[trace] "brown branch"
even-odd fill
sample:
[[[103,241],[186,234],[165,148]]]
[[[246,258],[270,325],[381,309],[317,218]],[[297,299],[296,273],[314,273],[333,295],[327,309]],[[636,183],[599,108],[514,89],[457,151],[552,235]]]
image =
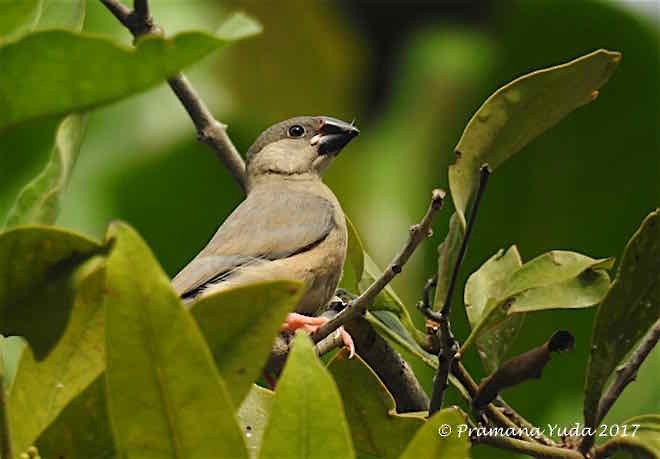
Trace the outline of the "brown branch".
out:
[[[485,191],[491,170],[487,163],[480,167],[480,181],[467,223],[465,233],[460,246],[456,261],[452,269],[452,273],[442,308],[439,313],[433,312],[428,306],[428,298],[424,298],[427,307],[423,311],[429,319],[437,321],[439,326],[435,329],[436,339],[438,346],[438,359],[439,365],[434,380],[433,391],[428,414],[433,414],[442,408],[445,390],[448,386],[448,378],[454,359],[458,352],[458,344],[452,333],[449,319],[451,311],[451,301],[462,262],[465,256],[468,244],[475,222],[481,200]],[[428,281],[425,290],[432,283]],[[428,292],[424,293],[428,296]]]
[[[428,396],[418,381],[408,363],[393,349],[387,343],[373,328],[367,320],[361,317],[348,323],[344,326],[354,339],[357,353],[379,377],[396,402],[396,411],[399,413],[418,412],[427,410],[429,402]]]
[[[217,157],[228,170],[243,192],[246,192],[245,163],[226,132],[226,126],[214,118],[209,109],[185,77],[181,74],[168,79],[168,83],[188,113],[196,128],[199,141],[209,146]],[[162,33],[162,29],[155,24],[150,14],[148,0],[135,0],[133,11],[117,0],[100,0],[106,7],[133,35],[136,39],[142,35]]]
[[[502,409],[503,414],[509,418],[513,422],[517,425],[530,431],[537,426],[535,426],[516,411],[499,396],[494,403],[497,407]],[[537,441],[548,446],[558,446],[557,442],[542,433],[539,428],[538,434],[535,438]]]
[[[616,370],[616,376],[614,380],[600,400],[596,414],[594,427],[598,427],[601,423],[615,402],[620,396],[627,385],[635,380],[638,370],[655,346],[660,338],[660,319],[658,319],[625,363]],[[589,451],[592,447],[594,443],[594,435],[584,436],[580,446],[580,451],[585,452]]]
[[[584,456],[578,452],[570,449],[544,445],[517,439],[505,436],[489,435],[485,435],[472,439],[475,444],[486,444],[494,447],[528,455],[534,457],[568,459],[584,459]]]
[[[350,321],[362,316],[376,297],[391,281],[396,275],[400,273],[403,267],[422,241],[428,237],[432,221],[436,213],[442,206],[445,195],[444,191],[436,189],[432,193],[432,198],[428,209],[420,223],[410,227],[409,238],[401,250],[378,279],[373,282],[362,294],[348,304],[346,308],[312,334],[313,341],[318,342],[343,325]]]

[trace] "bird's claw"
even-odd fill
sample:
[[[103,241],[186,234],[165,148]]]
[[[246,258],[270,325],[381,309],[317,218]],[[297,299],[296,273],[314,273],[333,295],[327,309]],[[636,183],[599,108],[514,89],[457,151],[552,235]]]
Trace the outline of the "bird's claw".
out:
[[[294,331],[298,329],[302,329],[308,333],[313,333],[329,320],[329,318],[308,316],[296,313],[290,313],[282,325],[282,331]],[[355,346],[351,335],[341,325],[335,332],[337,337],[341,337],[343,344],[349,351],[349,358],[352,358],[355,354]]]

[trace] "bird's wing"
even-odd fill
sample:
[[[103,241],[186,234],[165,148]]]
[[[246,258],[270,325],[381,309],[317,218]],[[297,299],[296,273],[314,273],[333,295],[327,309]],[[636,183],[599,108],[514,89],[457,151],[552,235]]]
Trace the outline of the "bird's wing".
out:
[[[270,188],[265,190],[254,190],[235,210],[222,225],[209,243],[173,280],[173,287],[180,296],[188,296],[211,281],[216,282],[232,271],[248,263],[285,258],[304,251],[317,244],[325,238],[335,225],[333,204],[328,200],[314,194],[291,190]]]

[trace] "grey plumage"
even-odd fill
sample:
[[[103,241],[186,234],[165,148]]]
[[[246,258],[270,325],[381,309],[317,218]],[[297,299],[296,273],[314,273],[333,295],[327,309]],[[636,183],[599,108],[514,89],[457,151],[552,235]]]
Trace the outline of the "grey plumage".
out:
[[[264,132],[250,149],[247,162],[248,188],[247,197],[224,222],[207,245],[171,282],[179,295],[188,300],[205,293],[259,280],[286,279],[300,280],[306,284],[307,291],[297,308],[299,312],[312,314],[330,300],[338,283],[346,251],[347,236],[343,213],[336,198],[320,179],[322,173],[338,151],[358,133],[352,125],[328,117],[297,117],[277,124]],[[291,134],[292,126],[296,134],[303,132],[300,136]]]

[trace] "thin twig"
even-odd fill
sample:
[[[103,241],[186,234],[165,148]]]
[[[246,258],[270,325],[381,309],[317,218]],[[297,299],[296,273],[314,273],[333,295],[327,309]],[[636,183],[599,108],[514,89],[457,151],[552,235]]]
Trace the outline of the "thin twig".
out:
[[[168,83],[188,113],[196,128],[199,141],[209,146],[228,170],[243,192],[246,192],[246,178],[244,161],[227,134],[225,125],[214,118],[209,109],[185,77],[180,74],[169,79]],[[150,33],[162,33],[162,29],[155,24],[150,14],[148,0],[134,0],[134,10],[129,9],[117,0],[100,0],[106,7],[119,21],[123,25],[128,28],[135,38]]]
[[[598,427],[601,423],[615,402],[621,395],[626,386],[635,380],[638,370],[660,339],[660,319],[658,319],[636,349],[630,356],[626,362],[617,369],[617,374],[614,380],[600,400],[596,414],[594,427]],[[589,451],[593,445],[594,441],[593,435],[583,437],[580,447],[580,451],[585,452]]]
[[[582,454],[574,450],[535,443],[504,436],[492,435],[484,435],[473,439],[473,442],[479,444],[485,444],[499,448],[536,457],[564,459],[585,459]]]
[[[517,425],[530,431],[536,427],[529,421],[516,411],[499,396],[494,403],[499,408],[501,407],[503,414],[509,418]],[[558,446],[557,442],[542,433],[539,428],[536,438],[539,442],[548,446]]]
[[[435,189],[432,193],[432,198],[428,209],[420,223],[410,227],[409,237],[402,249],[388,266],[379,278],[374,281],[362,294],[348,304],[344,310],[313,333],[311,338],[316,342],[318,342],[349,321],[361,316],[366,312],[367,308],[381,291],[387,286],[396,275],[400,273],[403,267],[422,241],[429,236],[431,224],[435,214],[442,206],[445,194],[442,190]]]
[[[467,223],[465,233],[460,246],[456,261],[453,267],[449,285],[446,294],[443,305],[439,313],[434,313],[428,308],[424,311],[428,317],[437,320],[439,325],[436,329],[436,333],[438,345],[438,369],[435,376],[431,401],[429,407],[429,416],[442,409],[445,390],[448,386],[448,378],[453,361],[458,351],[458,344],[451,331],[450,319],[451,307],[451,302],[461,265],[464,258],[471,233],[475,223],[480,203],[486,187],[491,171],[487,163],[480,168],[480,181]]]
[[[480,169],[480,180],[478,188],[466,226],[465,233],[460,246],[456,262],[453,267],[452,274],[445,298],[440,314],[443,316],[448,316],[451,308],[451,301],[461,266],[466,253],[467,247],[476,219],[477,214],[481,200],[485,191],[489,176],[492,172],[488,164],[483,164]]]

